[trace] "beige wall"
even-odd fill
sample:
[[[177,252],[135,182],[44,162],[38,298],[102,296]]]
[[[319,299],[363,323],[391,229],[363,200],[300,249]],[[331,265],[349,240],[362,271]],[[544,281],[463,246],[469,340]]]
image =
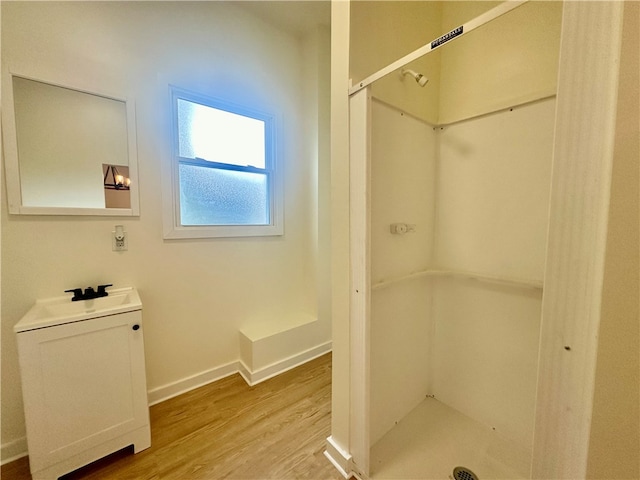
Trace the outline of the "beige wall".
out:
[[[461,38],[442,47],[441,51],[440,96],[439,124],[446,124],[552,95],[556,92],[562,6],[561,2],[534,1],[521,6]],[[443,25],[450,29],[462,23],[477,13],[480,8],[471,2],[445,2],[443,9]]]
[[[555,94],[560,35],[561,1],[533,1],[413,62],[408,67],[427,76],[430,80],[426,87],[420,89],[411,78],[395,72],[376,82],[372,88],[376,97],[432,124],[446,124]],[[450,30],[480,15],[500,3],[496,1],[356,1],[351,3],[351,41],[350,77],[354,84]]]
[[[356,1],[351,3],[351,22],[350,39],[351,43],[350,74],[354,84],[441,35],[442,2],[422,1]],[[407,67],[428,77],[430,81],[426,87],[420,88],[410,76],[403,77],[400,72],[395,72],[373,84],[373,92],[376,97],[433,124],[437,123],[439,99],[440,55],[437,51],[413,62]],[[419,90],[419,98],[415,93]]]
[[[2,2],[2,61],[16,69],[40,70],[42,77],[70,75],[76,82],[94,86],[99,91],[125,92],[136,99],[141,217],[127,218],[8,216],[3,184],[2,203],[2,443],[10,450],[25,439],[15,338],[11,328],[38,298],[60,295],[65,289],[106,283],[137,286],[143,299],[148,388],[153,389],[239,359],[238,331],[247,321],[276,321],[303,312],[316,315],[316,299],[318,208],[317,170],[328,159],[327,127],[318,135],[319,113],[307,96],[314,95],[317,101],[327,101],[327,95],[304,91],[305,76],[313,67],[304,62],[328,61],[327,33],[305,42],[250,16],[245,10],[224,2],[115,2]],[[207,90],[234,103],[250,105],[282,115],[284,130],[281,134],[285,179],[285,233],[283,237],[165,241],[162,237],[162,199],[160,165],[170,154],[167,79],[179,85]],[[115,223],[123,224],[128,233],[129,251],[112,253],[110,235]],[[324,309],[318,345],[330,339],[330,321]],[[307,144],[308,137],[317,140],[316,146]],[[326,79],[318,83],[326,89]],[[326,184],[326,164],[322,166]],[[317,55],[306,55],[315,48]]]
[[[331,186],[330,119],[330,87],[331,55],[330,47],[331,35],[330,28],[318,27],[316,31],[308,34],[303,43],[303,57],[309,60],[303,64],[305,110],[305,129],[306,133],[305,151],[311,163],[311,176],[310,235],[315,253],[309,257],[310,269],[316,280],[316,296],[313,300],[316,305],[318,318],[322,318],[326,327],[331,317],[331,265],[329,260],[331,255],[331,201],[330,190]]]
[[[349,40],[349,1],[332,1],[331,34],[331,272],[333,365],[332,374],[332,416],[331,437],[336,446],[346,452],[350,451],[350,384],[349,367],[350,363],[349,284],[350,273],[349,265],[349,120],[348,99],[349,59],[350,55]]]
[[[640,478],[640,373],[639,274],[640,270],[639,253],[639,208],[640,106],[639,102],[640,74],[640,3],[628,1],[625,5],[614,157],[605,270],[592,423],[591,428],[587,477],[591,479],[623,479]]]
[[[354,84],[427,43],[440,34],[441,14],[442,6],[441,2],[399,0],[395,1],[358,0],[351,3],[350,10],[351,19],[350,26],[350,77]]]

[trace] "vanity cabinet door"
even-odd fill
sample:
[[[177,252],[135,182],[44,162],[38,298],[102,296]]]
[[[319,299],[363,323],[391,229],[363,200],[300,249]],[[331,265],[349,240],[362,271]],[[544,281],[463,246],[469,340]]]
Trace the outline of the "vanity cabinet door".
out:
[[[92,448],[110,444],[127,433],[149,425],[141,315],[141,310],[17,333],[31,471],[36,472],[58,463],[69,464],[69,459],[76,458],[77,468],[108,453],[98,447],[95,454],[85,454]],[[136,446],[136,451],[149,446]]]

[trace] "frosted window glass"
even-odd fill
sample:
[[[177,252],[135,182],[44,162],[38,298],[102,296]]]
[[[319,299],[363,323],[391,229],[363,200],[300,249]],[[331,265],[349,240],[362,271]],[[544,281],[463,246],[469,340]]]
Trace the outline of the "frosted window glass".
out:
[[[242,166],[251,166],[259,168],[265,168],[265,121],[233,113],[181,99],[177,99],[178,133],[179,156],[186,158],[200,158],[211,161]]]
[[[182,225],[265,225],[270,223],[268,203],[268,179],[266,174],[234,171],[203,167],[186,164],[179,164],[180,190],[180,212]]]

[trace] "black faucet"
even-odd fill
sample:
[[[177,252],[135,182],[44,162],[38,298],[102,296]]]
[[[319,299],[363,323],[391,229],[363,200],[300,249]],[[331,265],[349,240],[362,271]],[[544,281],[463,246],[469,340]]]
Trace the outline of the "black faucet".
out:
[[[106,290],[107,287],[111,287],[113,284],[107,284],[103,285],[99,285],[97,291],[94,290],[93,287],[87,287],[83,292],[81,288],[70,289],[65,291],[65,293],[73,293],[74,295],[71,301],[87,300],[101,297],[108,296],[108,292]]]

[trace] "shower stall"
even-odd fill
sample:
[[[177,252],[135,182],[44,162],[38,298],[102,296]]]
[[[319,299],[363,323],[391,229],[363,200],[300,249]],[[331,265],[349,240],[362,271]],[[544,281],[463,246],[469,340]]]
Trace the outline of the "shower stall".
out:
[[[451,64],[463,56],[460,51],[477,48],[489,38],[508,38],[515,22],[545,22],[545,15],[561,15],[562,9],[547,3],[506,2],[452,30],[351,87],[349,104],[350,278],[350,453],[353,470],[361,477],[377,479],[450,478],[457,480],[530,478],[538,428],[542,423],[540,376],[551,370],[540,349],[555,334],[543,331],[543,295],[548,277],[544,268],[554,247],[549,231],[553,225],[552,198],[554,143],[558,105],[555,89],[531,90],[525,95],[483,100],[474,114],[455,114],[463,111],[451,99],[469,94],[460,83],[442,87],[455,67],[444,72],[445,54]],[[517,92],[507,68],[490,72],[493,82],[504,83],[506,91]],[[424,92],[440,87],[438,108],[422,107],[435,95]],[[472,81],[488,84],[480,70]],[[436,53],[441,71],[430,71]],[[563,352],[572,351],[567,340]]]
[[[505,468],[481,464],[482,477],[512,479],[527,476],[528,454],[532,448],[543,275],[550,179],[555,99],[551,98],[451,125],[435,127],[371,98],[371,186],[370,439],[372,446],[372,474],[380,473],[386,478],[424,478],[406,462],[400,470],[386,470],[385,458],[393,448],[401,446],[406,433],[415,443],[417,426],[428,444],[437,429],[438,448],[425,448],[436,462],[454,463],[462,448],[468,449],[471,465],[480,463],[472,456],[490,451],[494,460],[505,464]],[[456,446],[454,458],[446,458],[452,444]]]

